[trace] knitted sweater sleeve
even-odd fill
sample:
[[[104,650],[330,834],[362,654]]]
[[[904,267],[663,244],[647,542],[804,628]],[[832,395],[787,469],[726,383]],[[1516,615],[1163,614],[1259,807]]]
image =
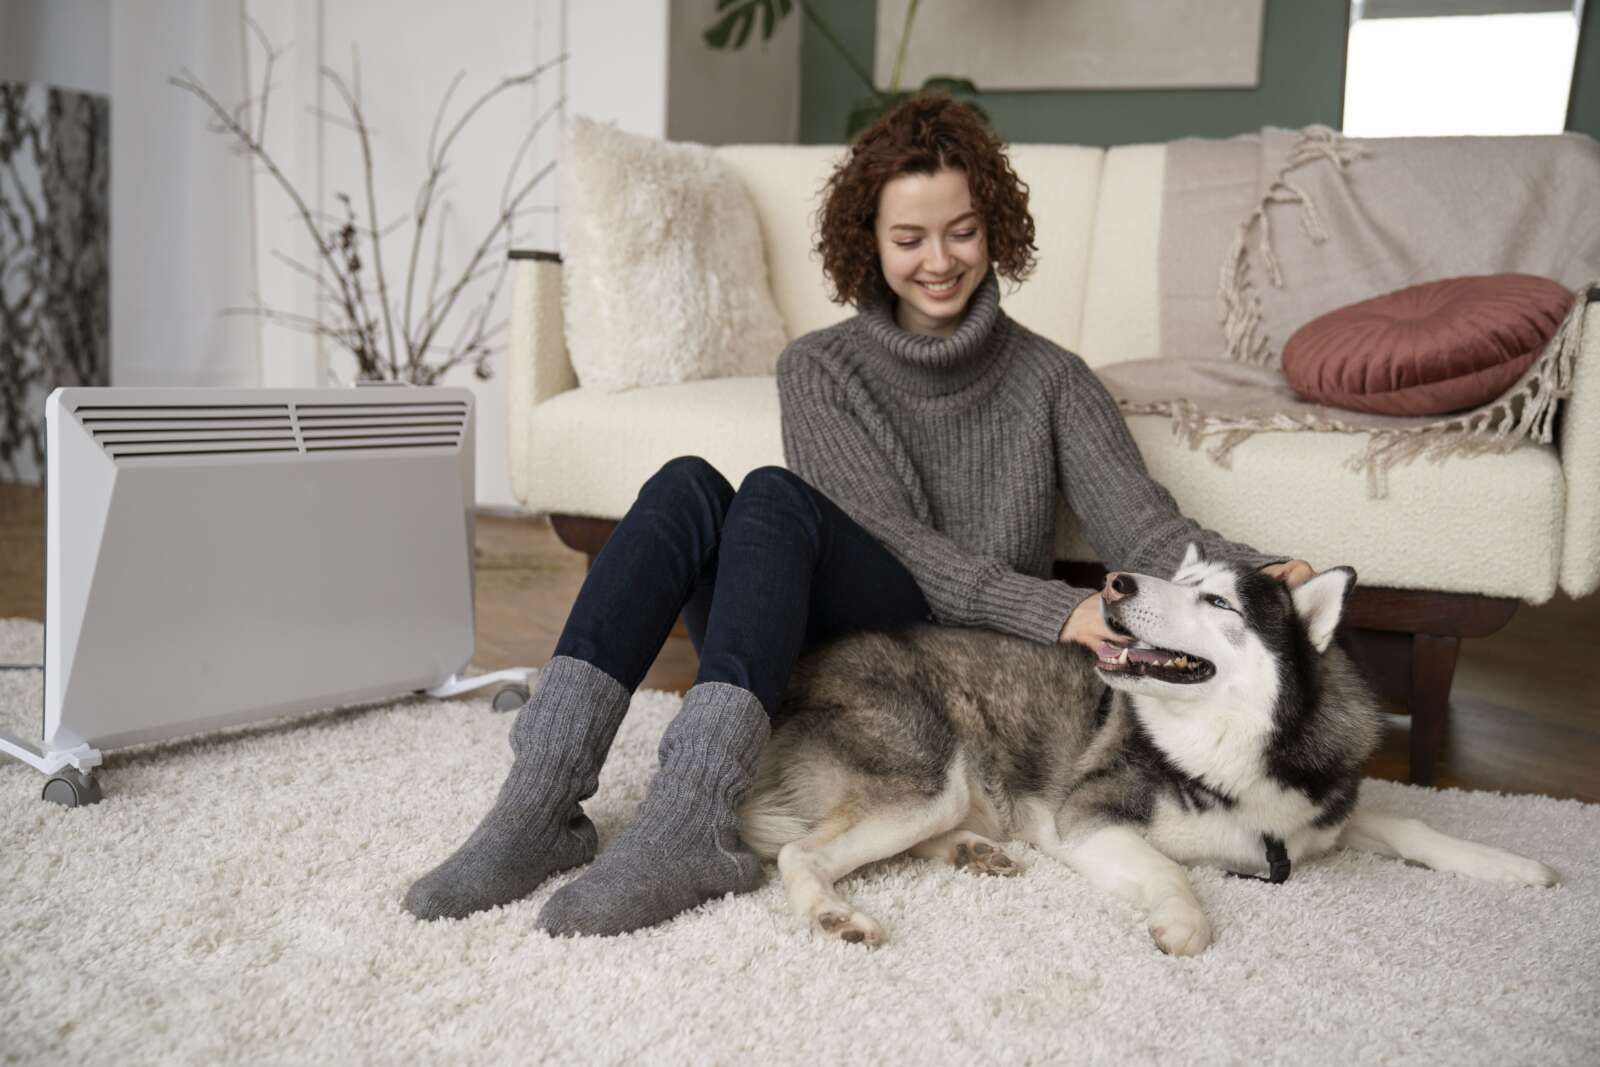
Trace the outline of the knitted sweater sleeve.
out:
[[[1188,543],[1195,541],[1204,557],[1257,567],[1291,558],[1263,554],[1245,544],[1230,541],[1182,515],[1169,491],[1151,478],[1124,419],[1110,393],[1079,356],[1060,351],[1068,383],[1056,403],[1056,444],[1062,489],[1091,546],[1107,567],[1169,578],[1176,572]]]
[[[1044,643],[1055,643],[1070,613],[1091,591],[1019,573],[999,559],[971,553],[918,517],[906,481],[913,473],[898,471],[893,458],[853,413],[846,397],[846,387],[800,344],[791,344],[781,357],[777,370],[785,460],[790,469],[828,496],[888,549],[912,574],[941,624],[982,627]]]

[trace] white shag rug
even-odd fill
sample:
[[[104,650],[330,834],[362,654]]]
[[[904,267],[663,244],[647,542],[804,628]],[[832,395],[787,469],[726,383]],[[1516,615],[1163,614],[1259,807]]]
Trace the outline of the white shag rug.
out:
[[[551,940],[533,926],[538,909],[565,874],[520,903],[457,922],[418,923],[399,906],[407,885],[458,845],[488,806],[509,763],[508,717],[481,700],[418,700],[283,721],[109,756],[101,805],[69,810],[39,800],[43,777],[18,763],[0,762],[0,1058],[6,1062],[357,1063],[499,1062],[868,1063],[1018,1062],[1595,1064],[1600,1054],[1600,805],[1368,783],[1367,802],[1424,817],[1445,831],[1514,849],[1553,865],[1566,880],[1554,890],[1504,888],[1349,852],[1302,867],[1281,887],[1194,871],[1194,884],[1216,927],[1215,946],[1193,961],[1161,956],[1130,908],[1102,897],[1066,869],[1017,844],[1023,877],[990,880],[914,859],[880,863],[845,882],[846,892],[886,926],[891,942],[874,952],[813,935],[788,913],[775,873],[762,891],[712,902],[661,926],[619,939]],[[642,795],[676,696],[651,691],[637,695],[590,809],[605,842],[615,837]],[[42,672],[0,671],[0,721],[38,737]],[[38,624],[0,620],[0,663],[38,662]]]

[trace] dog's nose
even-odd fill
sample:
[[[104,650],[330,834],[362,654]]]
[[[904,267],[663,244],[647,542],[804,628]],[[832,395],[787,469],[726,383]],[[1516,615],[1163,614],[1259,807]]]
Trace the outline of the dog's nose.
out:
[[[1120,572],[1113,572],[1107,575],[1103,599],[1108,602],[1114,602],[1120,599],[1132,596],[1137,592],[1137,584],[1131,575]]]

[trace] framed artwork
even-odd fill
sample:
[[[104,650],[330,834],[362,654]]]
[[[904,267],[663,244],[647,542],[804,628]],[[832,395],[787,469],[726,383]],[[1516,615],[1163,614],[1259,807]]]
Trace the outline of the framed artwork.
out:
[[[931,75],[969,79],[983,90],[1253,88],[1259,84],[1264,0],[921,0],[905,55],[900,85],[921,85]],[[889,87],[910,0],[878,0],[874,77],[880,88]]]

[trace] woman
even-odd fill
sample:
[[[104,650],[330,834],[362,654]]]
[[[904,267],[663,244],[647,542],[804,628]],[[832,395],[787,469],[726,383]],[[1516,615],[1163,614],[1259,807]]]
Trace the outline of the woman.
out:
[[[768,467],[750,473],[737,491],[703,459],[674,459],[648,482],[590,569],[551,661],[511,731],[515,761],[492,809],[461,849],[411,887],[404,905],[420,918],[459,916],[524,897],[552,874],[595,858],[596,832],[582,810],[629,701],[681,611],[700,658],[699,674],[660,744],[660,768],[633,823],[583,875],[551,896],[538,920],[554,934],[615,934],[659,922],[712,897],[751,890],[762,882],[761,866],[740,840],[736,808],[748,787],[794,661],[805,648],[853,631],[927,622],[990,628],[1042,642],[1120,643],[1101,618],[1099,593],[1051,580],[1056,492],[1063,491],[1100,558],[1115,569],[1171,575],[1188,541],[1199,541],[1208,556],[1266,566],[1295,585],[1312,575],[1304,561],[1276,562],[1187,521],[1164,489],[1152,481],[1113,401],[1080,359],[1012,321],[999,309],[997,273],[1019,282],[1033,269],[1033,230],[1026,195],[997,138],[968,108],[942,94],[910,99],[863,133],[827,184],[818,249],[838,302],[857,306],[859,315],[791,342],[777,366],[787,470]]]

